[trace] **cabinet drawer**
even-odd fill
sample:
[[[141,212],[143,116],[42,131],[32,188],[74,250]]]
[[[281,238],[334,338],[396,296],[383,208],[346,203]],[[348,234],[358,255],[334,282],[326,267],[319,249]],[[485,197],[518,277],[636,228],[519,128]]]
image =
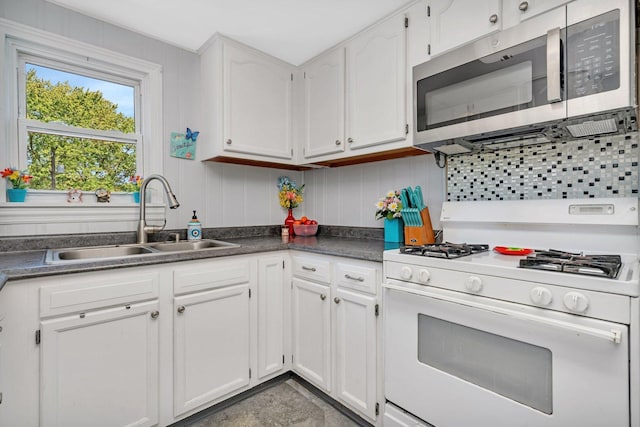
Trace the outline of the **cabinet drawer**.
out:
[[[351,264],[341,263],[337,263],[335,267],[335,280],[337,285],[341,287],[348,288],[373,294],[377,293],[378,274],[377,273],[378,269],[374,267],[368,267]]]
[[[214,261],[205,265],[200,264],[174,270],[174,294],[178,295],[193,292],[235,285],[249,282],[251,275],[251,266],[249,260],[245,260],[227,261]]]
[[[91,310],[105,307],[131,303],[158,298],[159,278],[159,272],[147,272],[143,273],[117,274],[101,273],[99,279],[94,275],[82,275],[78,277],[65,278],[63,284],[41,286],[40,291],[40,316],[44,317]]]
[[[310,257],[305,257],[293,256],[293,263],[292,272],[294,276],[305,278],[324,283],[330,283],[330,262],[328,261]]]

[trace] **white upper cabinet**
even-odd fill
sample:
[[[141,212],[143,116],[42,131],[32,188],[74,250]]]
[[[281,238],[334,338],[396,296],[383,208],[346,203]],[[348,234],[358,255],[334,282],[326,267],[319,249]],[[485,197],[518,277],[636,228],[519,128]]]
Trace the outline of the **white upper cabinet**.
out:
[[[429,0],[428,4],[430,17],[431,55],[436,55],[473,41],[502,29],[502,13],[501,6],[502,0]]]
[[[528,19],[536,16],[547,11],[564,5],[572,1],[573,0],[503,0],[503,7],[504,23],[503,28],[510,26],[516,25]]]
[[[347,120],[346,135],[349,148],[353,149],[401,140],[405,139],[406,113],[406,39],[405,14],[398,14],[358,36],[347,44],[347,73],[348,77],[347,94]]]
[[[199,141],[199,158],[203,160],[225,157],[272,162],[292,163],[293,159],[292,78],[294,67],[260,52],[235,42],[219,37],[203,52],[201,57],[202,89],[203,131]]]
[[[409,25],[407,29],[407,44],[408,78],[412,79],[412,67],[427,61],[430,57],[430,49],[429,44],[430,38],[428,9],[427,0],[422,0],[407,10],[408,21]]]
[[[305,66],[303,75],[304,81],[305,108],[304,145],[303,154],[307,159],[322,155],[343,152],[345,148],[344,132],[345,78],[345,54],[343,48],[338,48],[327,53]]]

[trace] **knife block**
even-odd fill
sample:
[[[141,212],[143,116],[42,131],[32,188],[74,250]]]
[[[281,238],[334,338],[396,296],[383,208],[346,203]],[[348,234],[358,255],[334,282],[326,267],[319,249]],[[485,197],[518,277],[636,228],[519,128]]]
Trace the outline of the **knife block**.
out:
[[[426,207],[419,212],[422,219],[423,226],[405,226],[404,231],[405,241],[405,245],[410,246],[418,246],[428,244],[435,244],[435,238],[429,212],[427,207]]]

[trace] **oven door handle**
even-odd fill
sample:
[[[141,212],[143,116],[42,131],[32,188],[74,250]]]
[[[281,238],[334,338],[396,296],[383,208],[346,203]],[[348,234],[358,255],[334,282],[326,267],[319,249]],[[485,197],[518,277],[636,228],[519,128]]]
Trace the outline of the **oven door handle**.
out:
[[[474,301],[470,301],[446,295],[443,295],[423,290],[419,290],[387,282],[383,283],[383,287],[389,289],[453,303],[470,307],[498,314],[505,315],[522,320],[535,322],[554,327],[607,340],[617,344],[621,343],[622,331],[618,329],[612,329],[608,331],[555,319],[543,317],[533,314],[517,311],[482,303]]]

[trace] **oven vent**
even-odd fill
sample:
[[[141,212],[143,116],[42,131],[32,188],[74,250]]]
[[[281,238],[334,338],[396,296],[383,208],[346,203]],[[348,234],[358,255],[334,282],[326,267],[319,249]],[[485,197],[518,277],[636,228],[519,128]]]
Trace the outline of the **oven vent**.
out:
[[[577,138],[602,134],[613,133],[617,132],[618,130],[615,119],[610,118],[596,121],[586,121],[579,124],[571,125],[567,125],[566,127],[573,137]]]

